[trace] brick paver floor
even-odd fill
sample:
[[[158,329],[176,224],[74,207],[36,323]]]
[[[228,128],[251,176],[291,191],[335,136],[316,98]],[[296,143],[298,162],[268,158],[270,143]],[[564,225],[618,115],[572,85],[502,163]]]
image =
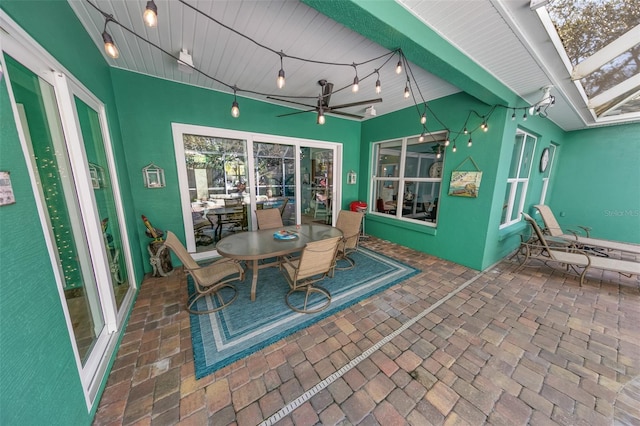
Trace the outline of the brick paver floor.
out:
[[[640,375],[640,281],[615,274],[591,272],[582,288],[577,278],[546,267],[520,269],[507,259],[482,273],[372,237],[361,244],[421,269],[421,273],[202,379],[195,381],[189,319],[185,309],[186,280],[179,269],[167,278],[146,278],[142,285],[93,424],[98,425],[256,425],[281,410],[317,384],[395,332],[404,329],[327,386],[301,403],[277,425],[480,425],[605,425],[616,424],[640,425],[637,379]]]

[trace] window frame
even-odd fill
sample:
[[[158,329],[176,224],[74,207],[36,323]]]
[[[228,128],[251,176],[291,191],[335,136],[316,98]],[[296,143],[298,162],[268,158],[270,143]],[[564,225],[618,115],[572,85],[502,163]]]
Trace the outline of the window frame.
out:
[[[541,193],[540,200],[539,204],[543,205],[545,203],[548,190],[549,181],[551,177],[552,171],[553,173],[554,162],[557,150],[557,145],[552,143],[548,146],[549,150],[550,156],[547,169],[543,172],[542,179],[542,188]]]
[[[447,135],[446,131],[429,133],[429,140],[419,142],[419,135],[413,135],[372,142],[371,161],[370,165],[372,172],[371,185],[369,189],[369,204],[368,213],[378,216],[391,218],[395,220],[419,224],[432,228],[437,226],[437,210],[433,223],[425,219],[403,216],[403,208],[396,208],[395,214],[390,214],[378,212],[376,203],[379,196],[378,187],[389,182],[397,188],[405,188],[407,182],[415,183],[440,184],[437,193],[432,195],[434,200],[440,200],[442,196],[442,172],[439,178],[428,177],[408,176],[406,171],[408,152],[407,147],[416,144],[442,144],[441,157],[437,158],[434,151],[434,162],[441,162],[443,171],[445,167],[446,153],[444,146]],[[379,153],[389,149],[389,145],[395,142],[399,143],[400,152],[398,164],[393,164],[397,169],[393,176],[377,176],[380,165],[379,160]],[[397,191],[397,197],[396,202],[398,206],[404,205],[405,191]],[[439,210],[439,202],[435,208]]]
[[[516,199],[519,199],[518,211],[522,212],[527,198],[529,182],[531,175],[531,170],[533,166],[538,137],[533,134],[521,129],[517,129],[514,138],[514,145],[518,135],[522,135],[524,140],[518,153],[514,150],[512,154],[510,165],[513,164],[513,157],[517,154],[519,158],[515,177],[507,177],[507,187],[509,190],[509,196],[506,206],[503,207],[507,209],[504,223],[501,218],[499,229],[503,229],[522,221],[522,216],[519,214],[512,219]],[[520,177],[522,169],[524,155],[526,151],[527,143],[533,143],[533,147],[531,151],[531,158],[529,162],[529,169],[525,177]],[[522,184],[519,194],[518,192],[518,184]]]

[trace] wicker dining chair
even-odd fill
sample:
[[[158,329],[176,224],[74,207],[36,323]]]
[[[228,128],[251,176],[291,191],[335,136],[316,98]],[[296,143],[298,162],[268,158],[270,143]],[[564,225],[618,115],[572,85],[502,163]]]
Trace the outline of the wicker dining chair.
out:
[[[342,237],[334,237],[307,243],[299,258],[295,260],[285,257],[280,267],[290,287],[290,290],[285,297],[285,301],[292,310],[302,313],[315,313],[325,309],[331,304],[331,294],[327,289],[313,285],[326,278],[334,267],[335,257],[338,244]],[[298,304],[293,300],[292,295],[302,293],[302,301]],[[319,295],[321,300],[317,300],[312,295]]]
[[[199,314],[205,314],[215,312],[231,304],[237,297],[237,289],[229,283],[235,281],[244,281],[244,269],[237,262],[227,259],[222,259],[206,266],[202,266],[198,265],[175,235],[171,231],[167,231],[164,244],[171,249],[182,263],[186,273],[192,277],[196,292],[188,298],[187,305],[187,309],[190,313]],[[194,304],[200,299],[209,295],[217,297],[218,307],[212,299],[214,308],[206,310],[198,310],[193,308]],[[233,291],[233,295],[226,299],[222,289],[229,289]],[[229,291],[224,291],[224,293],[229,293]]]

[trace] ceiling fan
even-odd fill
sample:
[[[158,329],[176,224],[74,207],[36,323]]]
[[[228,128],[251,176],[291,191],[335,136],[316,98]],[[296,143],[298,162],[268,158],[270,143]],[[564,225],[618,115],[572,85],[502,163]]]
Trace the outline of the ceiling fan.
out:
[[[318,81],[318,83],[321,87],[321,93],[318,98],[317,104],[316,106],[279,98],[269,96],[266,98],[270,99],[304,106],[311,109],[278,115],[277,117],[281,117],[314,111],[319,112],[322,107],[323,113],[328,113],[355,118],[361,119],[364,117],[359,115],[338,111],[340,109],[362,105],[382,102],[382,98],[371,99],[344,104],[330,106],[329,103],[333,88],[333,84],[324,79]]]

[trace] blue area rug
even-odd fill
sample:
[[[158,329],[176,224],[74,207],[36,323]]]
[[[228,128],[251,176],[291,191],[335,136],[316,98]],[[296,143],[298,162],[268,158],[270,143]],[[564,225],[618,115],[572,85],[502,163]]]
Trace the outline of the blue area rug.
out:
[[[356,261],[356,268],[344,271],[335,271],[335,278],[327,278],[317,284],[329,290],[332,296],[331,304],[326,310],[313,314],[301,314],[293,311],[285,304],[285,296],[289,289],[288,284],[277,267],[260,269],[255,302],[250,301],[250,292],[252,274],[251,270],[247,270],[245,281],[233,283],[238,290],[238,298],[229,306],[215,313],[202,315],[190,314],[192,342],[195,364],[195,372],[196,380],[204,377],[279,340],[328,316],[360,301],[416,274],[418,270],[388,257],[360,247],[351,257]],[[209,297],[199,299],[196,308],[201,310],[212,307],[216,300]],[[190,294],[195,290],[189,277],[189,290]],[[342,260],[337,266],[344,265]]]

